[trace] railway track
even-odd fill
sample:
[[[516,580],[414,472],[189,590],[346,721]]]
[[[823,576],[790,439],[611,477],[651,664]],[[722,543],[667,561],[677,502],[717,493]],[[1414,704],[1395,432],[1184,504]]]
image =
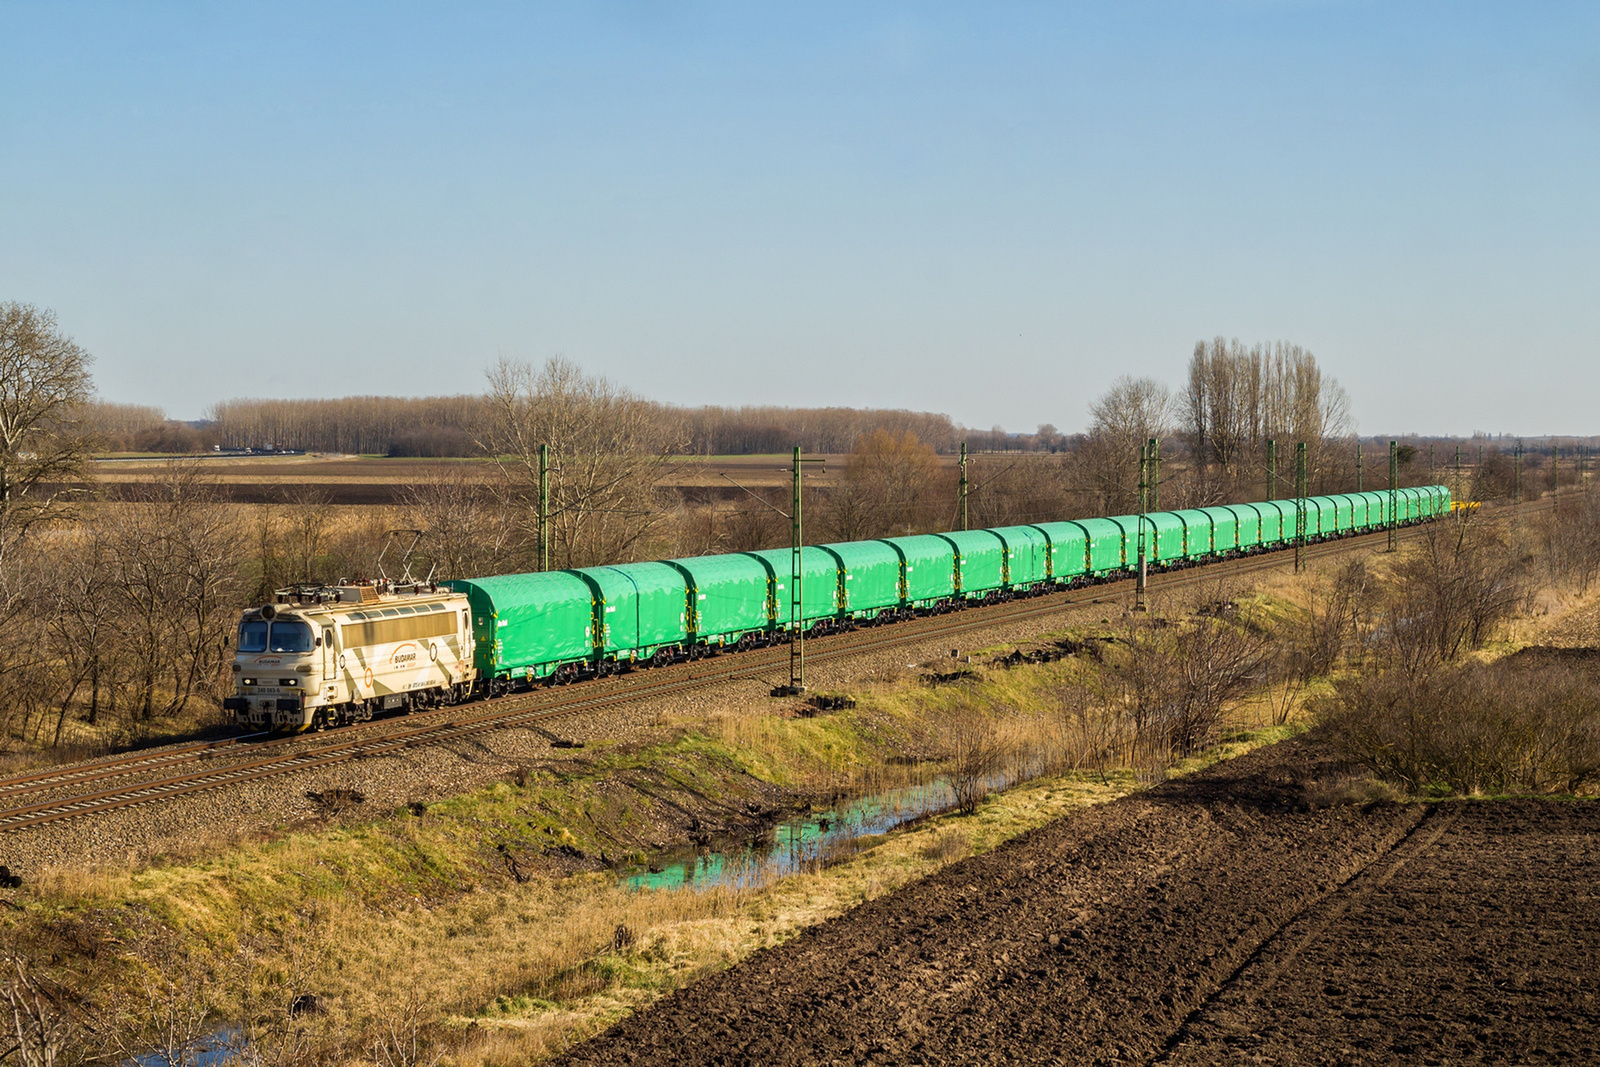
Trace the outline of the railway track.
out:
[[[0,779],[0,822],[1,833],[227,787],[243,782],[395,754],[421,746],[444,744],[499,730],[531,727],[584,712],[729,682],[759,679],[787,669],[789,647],[781,645],[736,655],[718,656],[655,669],[643,674],[507,696],[488,701],[343,728],[333,734],[259,739],[261,735],[191,744]],[[812,639],[807,661],[822,664],[888,648],[1056,615],[1065,607],[1120,598],[1132,590],[1132,578],[1104,584]],[[1289,549],[1149,576],[1149,589],[1159,592],[1225,576],[1234,578],[1286,565]],[[1307,546],[1307,558],[1313,561],[1384,541],[1387,530]],[[1400,530],[1402,540],[1416,536],[1422,527]],[[43,796],[70,790],[70,795]]]

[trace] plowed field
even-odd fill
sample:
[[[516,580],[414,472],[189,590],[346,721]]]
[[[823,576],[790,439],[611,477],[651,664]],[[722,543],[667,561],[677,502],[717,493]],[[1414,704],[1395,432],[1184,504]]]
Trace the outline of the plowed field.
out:
[[[1600,1005],[1595,988],[1600,939],[1600,804],[1532,801],[1313,807],[1306,786],[1339,772],[1322,749],[1303,741],[1286,743],[1040,830],[806,933],[794,941],[678,992],[570,1053],[564,1063],[1091,1063],[1600,1062]]]

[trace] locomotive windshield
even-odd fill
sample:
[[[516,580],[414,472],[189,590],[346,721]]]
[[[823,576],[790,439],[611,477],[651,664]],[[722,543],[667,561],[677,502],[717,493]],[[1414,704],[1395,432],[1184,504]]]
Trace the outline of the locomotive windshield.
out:
[[[313,629],[307,624],[302,622],[273,621],[271,625],[269,644],[269,651],[276,653],[299,653],[312,651],[314,644]]]
[[[312,651],[315,646],[313,629],[305,622],[275,621],[270,623],[260,620],[245,620],[239,628],[238,649],[241,653],[256,653],[269,651],[275,653],[300,653]]]
[[[254,653],[265,652],[267,645],[269,624],[265,621],[255,620],[248,620],[241,623],[238,640],[238,650],[243,653]]]

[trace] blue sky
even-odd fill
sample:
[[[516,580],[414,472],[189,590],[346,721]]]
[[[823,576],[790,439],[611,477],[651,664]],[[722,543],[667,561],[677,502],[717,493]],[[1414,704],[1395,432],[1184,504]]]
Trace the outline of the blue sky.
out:
[[[605,4],[74,4],[0,2],[0,298],[47,306],[95,357],[101,394],[191,418],[227,396],[475,393],[490,361],[561,354],[652,397],[676,402],[838,404],[941,410],[973,426],[1081,428],[1089,400],[1121,372],[1179,380],[1195,339],[1215,335],[1303,343],[1348,387],[1362,432],[1600,433],[1600,6],[1591,3]]]

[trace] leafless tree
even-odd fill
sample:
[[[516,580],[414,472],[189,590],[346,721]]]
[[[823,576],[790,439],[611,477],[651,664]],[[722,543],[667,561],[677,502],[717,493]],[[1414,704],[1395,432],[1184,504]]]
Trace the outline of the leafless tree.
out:
[[[59,330],[53,313],[22,304],[0,303],[0,530],[17,530],[54,515],[60,499],[59,485],[84,479],[91,442],[81,426],[82,406],[91,398],[90,356]]]
[[[705,455],[781,453],[799,444],[807,453],[840,454],[850,452],[861,438],[880,431],[897,437],[910,433],[939,452],[950,452],[958,448],[963,436],[947,415],[911,411],[838,408],[809,409],[768,406],[731,408],[712,406],[679,410],[687,438],[687,452]]]
[[[425,479],[404,491],[405,509],[424,535],[420,551],[438,579],[467,578],[496,573],[511,565],[518,550],[517,530],[506,510],[497,505],[490,487],[467,477],[459,467],[431,472]]]
[[[87,478],[90,442],[81,425],[81,411],[91,394],[88,354],[59,330],[53,314],[18,302],[0,304],[0,695],[6,698],[6,716],[43,717],[43,702],[57,668],[41,654],[41,596],[47,583],[41,559],[26,552],[36,533],[67,515],[67,488]]]
[[[9,956],[0,961],[0,969],[7,975],[0,982],[0,994],[9,1009],[11,1026],[7,1035],[11,1047],[0,1052],[0,1061],[15,1056],[18,1067],[54,1067],[70,1049],[80,1029],[76,1010],[64,992],[36,974],[28,962],[19,956]]]
[[[483,445],[499,466],[504,500],[529,536],[536,535],[540,445],[549,445],[552,468],[548,477],[552,565],[564,567],[625,560],[665,518],[655,488],[679,443],[677,428],[664,424],[655,407],[603,378],[585,375],[575,363],[556,357],[537,369],[504,359],[489,371],[491,417]]]
[[[1327,737],[1350,759],[1414,791],[1441,784],[1461,793],[1499,793],[1522,790],[1575,792],[1600,782],[1600,700],[1596,700],[1592,675],[1549,664],[1527,667],[1508,658],[1486,665],[1467,660],[1449,664],[1435,662],[1418,675],[1400,668],[1376,666],[1336,680],[1333,692],[1315,702]]]
[[[955,709],[944,721],[945,742],[950,753],[949,779],[957,804],[957,810],[963,814],[973,814],[992,788],[1004,755],[1004,748],[995,723],[984,711],[974,706],[965,705]]]
[[[1060,455],[1043,454],[1014,456],[982,456],[971,462],[969,498],[970,525],[974,528],[991,527],[1056,520],[1075,513],[1078,471],[1068,458]]]
[[[1124,376],[1116,380],[1107,392],[1091,404],[1092,424],[1076,456],[1085,480],[1092,489],[1103,514],[1113,514],[1137,510],[1139,451],[1150,438],[1164,439],[1169,434],[1172,423],[1172,399],[1168,387],[1153,379]]]
[[[839,540],[912,533],[928,528],[929,506],[941,472],[935,451],[909,430],[897,435],[881,429],[859,438],[847,460],[842,484],[830,494],[825,512],[830,536]],[[949,502],[939,509],[939,522],[949,522]]]
[[[1428,525],[1395,568],[1386,599],[1386,627],[1377,645],[1381,662],[1410,676],[1421,676],[1439,664],[1453,662],[1464,652],[1480,647],[1498,623],[1510,616],[1526,596],[1527,586],[1522,565],[1503,533],[1490,522],[1475,519],[1472,512],[1459,512],[1455,520]]]
[[[324,553],[331,520],[328,492],[319,485],[296,487],[289,498],[283,522],[282,543],[290,569],[287,576],[291,583],[314,583],[334,576],[321,573],[317,562]]]
[[[1289,342],[1248,346],[1221,337],[1196,343],[1182,400],[1184,427],[1196,472],[1192,504],[1209,504],[1252,493],[1264,469],[1265,441],[1277,440],[1281,449],[1303,441],[1307,446],[1308,482],[1315,492],[1344,488],[1345,467],[1340,460],[1350,432],[1347,395],[1333,378],[1324,374],[1311,352]],[[1284,495],[1284,489],[1268,486],[1268,496]],[[1280,461],[1280,471],[1290,469]]]
[[[1236,619],[1202,617],[1172,625],[1161,619],[1134,619],[1125,626],[1118,664],[1127,706],[1134,725],[1137,766],[1163,767],[1166,758],[1187,756],[1212,741],[1227,705],[1242,696],[1263,672],[1272,646],[1267,632]]]
[[[1585,594],[1600,575],[1600,495],[1585,493],[1558,498],[1556,507],[1542,517],[1540,533],[1544,542],[1546,560],[1552,580],[1571,582],[1580,595]]]
[[[133,661],[138,692],[138,719],[145,720],[183,710],[198,688],[214,687],[224,657],[222,639],[233,622],[232,610],[238,573],[238,525],[231,508],[217,501],[215,490],[191,465],[173,463],[160,481],[152,484],[150,500],[106,512],[98,527],[112,561],[112,584]]]

